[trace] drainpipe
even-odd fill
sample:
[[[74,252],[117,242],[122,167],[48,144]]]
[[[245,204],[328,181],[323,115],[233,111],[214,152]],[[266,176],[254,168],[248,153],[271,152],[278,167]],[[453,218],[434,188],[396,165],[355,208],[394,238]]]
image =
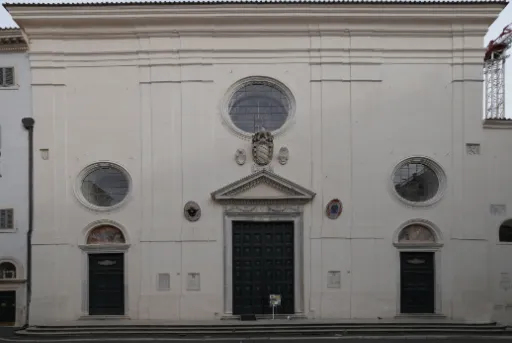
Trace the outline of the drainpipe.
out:
[[[35,122],[33,118],[27,117],[22,119],[22,125],[28,132],[28,141],[29,145],[28,150],[28,194],[29,198],[28,209],[28,223],[27,240],[26,273],[26,313],[25,324],[22,328],[27,328],[29,325],[29,314],[31,298],[32,260],[32,245],[33,219],[33,156],[34,158],[33,149],[33,131]]]

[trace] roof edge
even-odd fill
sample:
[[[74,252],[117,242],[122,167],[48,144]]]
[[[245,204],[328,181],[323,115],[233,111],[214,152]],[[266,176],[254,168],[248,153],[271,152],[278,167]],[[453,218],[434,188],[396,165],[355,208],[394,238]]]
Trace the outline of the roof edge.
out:
[[[111,3],[107,6],[46,6],[41,5],[31,6],[6,6],[15,21],[28,36],[51,37],[62,35],[88,35],[107,27],[110,34],[126,34],[123,30],[129,26],[132,33],[134,27],[142,32],[148,32],[144,28],[151,25],[168,26],[171,19],[173,25],[196,25],[205,22],[209,27],[213,23],[240,25],[258,25],[264,20],[266,24],[279,23],[305,23],[310,24],[327,23],[334,24],[344,22],[349,23],[394,23],[393,25],[425,23],[434,23],[469,24],[471,29],[479,32],[493,23],[503,8],[501,0],[493,0],[485,6],[481,5],[470,6],[466,1],[464,5],[438,6],[421,7],[409,4],[400,6],[369,6],[352,2],[334,3],[334,1],[351,1],[349,0],[294,0],[219,0],[226,6],[220,6],[212,0],[174,0],[173,4],[162,3],[150,5],[132,3],[128,6]],[[245,4],[238,6],[235,1]]]

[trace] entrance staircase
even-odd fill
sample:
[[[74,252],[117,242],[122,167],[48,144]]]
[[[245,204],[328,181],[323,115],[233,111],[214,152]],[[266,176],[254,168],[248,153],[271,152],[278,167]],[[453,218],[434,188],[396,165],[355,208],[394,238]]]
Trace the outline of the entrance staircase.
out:
[[[143,324],[128,320],[120,320],[115,323],[111,321],[89,321],[85,322],[78,321],[65,325],[32,326],[16,332],[17,335],[39,337],[75,337],[80,336],[117,337],[138,337],[197,338],[259,338],[280,336],[285,337],[303,337],[308,336],[329,337],[392,336],[476,336],[480,337],[501,336],[512,335],[512,328],[495,322],[478,324],[449,322],[428,320],[424,321],[407,321],[347,322],[327,322],[296,319],[292,320],[280,319],[272,320],[265,319],[250,322],[234,321],[215,321],[205,324],[190,323],[162,324]]]

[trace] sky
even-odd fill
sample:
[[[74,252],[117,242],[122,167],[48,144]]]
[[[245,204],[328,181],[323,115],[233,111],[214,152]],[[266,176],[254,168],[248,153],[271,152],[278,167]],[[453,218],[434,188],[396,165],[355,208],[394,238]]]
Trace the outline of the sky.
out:
[[[496,38],[501,32],[505,26],[512,23],[512,4],[511,4],[505,8],[495,22],[491,25],[487,34],[484,40],[483,45],[487,45],[490,40]],[[506,81],[506,102],[505,100],[506,116],[508,118],[512,118],[512,105],[508,105],[512,103],[512,91],[507,91],[512,89],[512,68],[508,67],[510,68],[506,68],[505,83]],[[0,28],[11,27],[16,25],[4,8],[0,6]],[[0,3],[2,3],[6,0],[0,0]],[[45,0],[48,2],[56,0]],[[77,3],[81,0],[76,0]],[[512,62],[508,62],[507,65],[508,65]],[[508,53],[512,53],[512,51]]]

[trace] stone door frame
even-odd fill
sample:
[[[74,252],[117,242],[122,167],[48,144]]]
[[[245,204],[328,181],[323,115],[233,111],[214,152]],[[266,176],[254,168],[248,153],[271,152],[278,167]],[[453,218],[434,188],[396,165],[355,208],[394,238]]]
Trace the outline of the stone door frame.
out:
[[[233,276],[232,253],[233,249],[232,240],[232,231],[233,221],[253,221],[258,222],[281,221],[289,221],[293,222],[294,229],[294,311],[296,315],[304,315],[304,248],[303,211],[302,206],[294,205],[284,205],[274,206],[268,205],[238,206],[224,206],[224,213],[223,247],[224,255],[223,261],[224,269],[224,315],[228,317],[233,316]]]
[[[296,315],[304,315],[304,230],[303,221],[304,205],[313,200],[315,193],[304,187],[270,171],[263,169],[225,186],[211,193],[212,200],[223,206],[223,262],[224,268],[223,272],[224,292],[224,317],[233,316],[233,303],[232,234],[232,224],[234,220],[253,221],[263,222],[268,221],[293,221],[294,225],[294,309]]]

